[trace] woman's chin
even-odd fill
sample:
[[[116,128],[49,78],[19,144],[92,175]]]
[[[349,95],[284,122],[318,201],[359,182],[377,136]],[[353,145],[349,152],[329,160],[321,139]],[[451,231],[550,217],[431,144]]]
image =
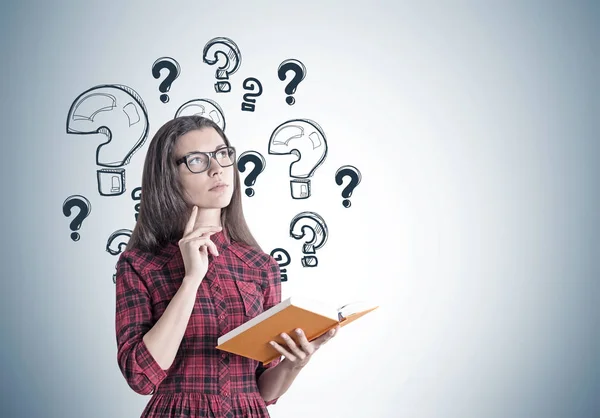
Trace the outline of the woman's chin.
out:
[[[209,200],[211,201],[206,201],[199,205],[197,205],[201,208],[212,209],[222,209],[226,207],[230,204],[231,198],[231,196],[222,196],[215,198]]]

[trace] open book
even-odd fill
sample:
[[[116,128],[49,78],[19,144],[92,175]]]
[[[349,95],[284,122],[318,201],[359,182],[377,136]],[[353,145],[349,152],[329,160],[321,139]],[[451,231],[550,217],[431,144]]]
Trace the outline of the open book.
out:
[[[338,308],[328,306],[325,303],[298,297],[290,297],[227,333],[218,338],[217,349],[250,358],[261,362],[265,365],[280,357],[280,353],[268,343],[274,340],[284,347],[288,346],[279,334],[285,332],[298,343],[294,330],[298,328],[303,329],[308,341],[312,341],[338,325],[343,327],[379,307],[363,302],[354,302]]]

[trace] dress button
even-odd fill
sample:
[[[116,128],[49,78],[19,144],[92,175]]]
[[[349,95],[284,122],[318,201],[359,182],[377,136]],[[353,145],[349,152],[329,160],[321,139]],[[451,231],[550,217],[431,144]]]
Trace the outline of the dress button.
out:
[[[219,316],[219,319],[223,320],[225,316],[223,314]]]

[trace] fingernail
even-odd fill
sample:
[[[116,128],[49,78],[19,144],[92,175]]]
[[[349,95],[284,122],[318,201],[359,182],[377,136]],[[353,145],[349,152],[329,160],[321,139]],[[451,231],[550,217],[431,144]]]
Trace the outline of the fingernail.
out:
[[[275,342],[274,341],[270,341],[270,345],[274,346],[275,344]]]
[[[296,329],[296,331],[298,334],[302,334],[302,330],[300,329]]]

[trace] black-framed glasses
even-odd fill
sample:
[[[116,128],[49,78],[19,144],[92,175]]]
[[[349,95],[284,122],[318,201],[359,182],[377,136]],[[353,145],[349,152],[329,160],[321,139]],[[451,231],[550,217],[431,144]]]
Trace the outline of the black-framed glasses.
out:
[[[221,167],[227,167],[233,165],[236,160],[235,154],[236,152],[234,147],[228,146],[230,147],[224,147],[211,152],[193,152],[186,155],[177,160],[175,164],[179,165],[185,163],[189,170],[193,173],[202,173],[210,168],[211,160],[213,157]]]

